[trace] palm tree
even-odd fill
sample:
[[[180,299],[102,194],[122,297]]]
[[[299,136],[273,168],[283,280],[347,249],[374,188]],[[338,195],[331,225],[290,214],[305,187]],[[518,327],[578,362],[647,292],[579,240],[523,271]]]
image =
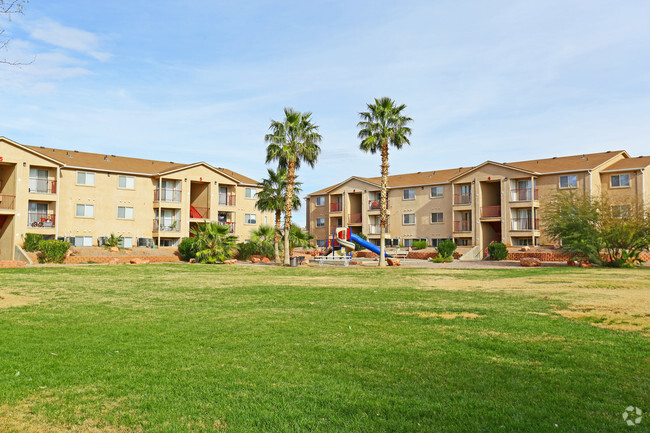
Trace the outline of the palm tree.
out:
[[[292,224],[290,229],[289,240],[289,251],[292,252],[297,247],[310,247],[310,242],[314,237],[301,229],[298,225]]]
[[[408,138],[411,134],[411,129],[406,126],[412,119],[401,114],[407,105],[398,105],[391,99],[387,97],[375,98],[375,104],[367,104],[368,112],[359,112],[361,119],[357,126],[361,129],[357,135],[361,139],[360,150],[374,154],[379,151],[381,152],[381,178],[380,219],[380,255],[379,266],[386,266],[385,255],[386,208],[387,203],[388,163],[388,148],[389,144],[400,150],[403,144],[411,144]]]
[[[275,213],[275,226],[276,232],[273,240],[274,244],[274,256],[276,263],[280,263],[279,244],[281,234],[281,215],[285,205],[285,200],[287,181],[287,170],[283,169],[279,169],[275,171],[268,169],[268,178],[262,180],[259,184],[262,188],[257,195],[256,208],[264,212],[270,211]],[[300,182],[294,182],[293,210],[299,209],[301,202],[297,194],[301,192]]]
[[[230,229],[228,225],[221,224],[214,222],[198,224],[196,228],[189,231],[196,237],[196,259],[201,263],[212,263],[223,262],[232,257],[237,237],[230,234]]]
[[[266,162],[278,161],[280,168],[287,170],[285,202],[284,239],[284,262],[285,266],[290,266],[289,243],[289,234],[291,226],[291,214],[293,203],[296,171],[303,161],[313,168],[321,151],[319,144],[322,140],[322,136],[318,132],[318,126],[313,124],[311,120],[311,112],[301,113],[290,108],[284,108],[285,119],[281,121],[272,121],[269,128],[271,132],[265,136],[265,140],[268,144]]]

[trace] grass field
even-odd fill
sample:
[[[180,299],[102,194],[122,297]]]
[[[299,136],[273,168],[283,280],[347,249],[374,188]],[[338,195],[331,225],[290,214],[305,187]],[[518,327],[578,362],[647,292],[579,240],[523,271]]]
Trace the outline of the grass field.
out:
[[[0,432],[334,432],[568,432],[647,431],[650,419],[650,270],[550,269],[482,270],[281,268],[258,266],[179,265],[43,267],[0,271],[0,373]],[[626,427],[621,414],[631,404],[647,412],[640,426]]]

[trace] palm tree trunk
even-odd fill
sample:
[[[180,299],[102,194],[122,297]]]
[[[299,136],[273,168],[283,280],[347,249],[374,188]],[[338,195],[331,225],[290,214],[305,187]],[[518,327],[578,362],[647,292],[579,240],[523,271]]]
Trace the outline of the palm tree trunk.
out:
[[[288,163],[286,192],[285,201],[284,247],[284,265],[289,267],[290,263],[289,238],[291,226],[291,217],[294,189],[295,161],[289,161]]]
[[[388,162],[388,142],[382,143],[381,158],[382,158],[381,169],[382,174],[381,179],[380,211],[380,248],[379,267],[386,267],[385,248],[386,227],[387,211],[387,194],[388,172],[389,165]]]
[[[281,213],[282,213],[281,209],[276,209],[275,214],[275,226],[276,230],[274,236],[274,259],[276,263],[280,263],[279,248],[280,235],[281,225]]]

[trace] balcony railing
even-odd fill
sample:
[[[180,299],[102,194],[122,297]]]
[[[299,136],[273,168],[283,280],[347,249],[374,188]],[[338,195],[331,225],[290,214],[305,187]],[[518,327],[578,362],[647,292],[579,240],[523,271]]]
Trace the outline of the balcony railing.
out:
[[[380,233],[381,226],[378,224],[374,225],[369,225],[369,233],[367,234],[377,235],[381,234]],[[389,226],[387,223],[385,233],[389,233]]]
[[[459,221],[454,221],[454,231],[457,232],[471,232],[472,227],[471,222],[472,221],[466,220],[461,220]]]
[[[181,202],[181,189],[168,189],[162,188],[164,189],[156,189],[154,192],[154,201],[173,202],[177,202],[177,203]]]
[[[330,211],[333,212],[341,212],[342,210],[342,202],[332,202],[334,203],[330,203]]]
[[[454,204],[458,205],[463,204],[471,204],[471,193],[456,193],[458,194],[454,194]]]
[[[174,220],[166,219],[153,219],[153,231],[156,232],[160,231],[161,232],[180,232],[180,220]]]
[[[13,195],[0,195],[0,209],[10,210],[14,210],[15,208],[15,196]]]
[[[50,228],[55,227],[55,214],[50,212],[46,213],[28,212],[28,227],[43,228]]]
[[[380,200],[369,200],[368,209],[371,210],[380,210],[381,208],[381,204]],[[387,200],[386,203],[386,207],[388,210],[389,204],[389,200]]]
[[[501,215],[501,208],[500,204],[495,206],[485,206],[481,207],[481,217],[485,218],[489,218],[500,217]]]
[[[234,233],[235,231],[235,222],[219,222],[219,224],[225,225],[229,226],[229,233]]]
[[[57,184],[57,180],[52,180],[40,178],[29,178],[29,192],[34,193],[51,194],[55,194],[57,190],[56,188]]]
[[[513,218],[512,221],[512,230],[539,230],[539,219],[525,218]]]
[[[538,200],[538,189],[524,188],[526,189],[515,189],[511,190],[511,201],[527,201],[534,200]]]
[[[219,206],[235,206],[235,194],[230,193],[226,194],[220,193],[218,202]]]
[[[209,208],[207,207],[202,207],[194,206],[190,205],[190,218],[197,219],[209,219]]]
[[[348,223],[354,224],[363,222],[362,221],[362,214],[360,213],[351,213],[350,215],[349,213]]]

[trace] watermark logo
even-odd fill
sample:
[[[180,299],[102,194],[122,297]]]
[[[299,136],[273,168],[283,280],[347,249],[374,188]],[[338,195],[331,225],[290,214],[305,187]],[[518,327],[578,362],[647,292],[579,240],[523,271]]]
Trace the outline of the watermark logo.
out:
[[[628,426],[634,426],[640,424],[642,420],[642,416],[643,412],[640,408],[632,406],[628,406],[625,410],[622,415],[623,420],[625,421]]]

